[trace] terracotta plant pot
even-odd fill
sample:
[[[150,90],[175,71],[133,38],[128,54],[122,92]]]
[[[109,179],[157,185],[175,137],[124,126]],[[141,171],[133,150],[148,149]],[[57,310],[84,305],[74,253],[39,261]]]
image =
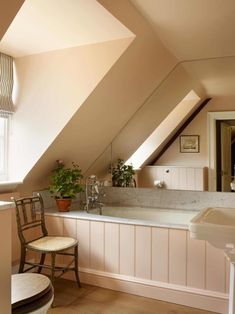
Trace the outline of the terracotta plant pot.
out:
[[[72,200],[70,198],[66,198],[64,199],[56,199],[57,206],[59,211],[62,212],[68,212],[70,209],[69,208],[71,204]]]

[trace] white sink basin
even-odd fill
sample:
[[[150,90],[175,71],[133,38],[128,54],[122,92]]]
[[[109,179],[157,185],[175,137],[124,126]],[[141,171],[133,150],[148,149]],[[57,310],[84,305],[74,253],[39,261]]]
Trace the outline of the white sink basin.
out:
[[[207,240],[211,244],[216,247],[224,250],[230,253],[235,253],[235,208],[221,208],[206,208],[191,220],[189,227],[191,237],[196,239],[203,240]]]

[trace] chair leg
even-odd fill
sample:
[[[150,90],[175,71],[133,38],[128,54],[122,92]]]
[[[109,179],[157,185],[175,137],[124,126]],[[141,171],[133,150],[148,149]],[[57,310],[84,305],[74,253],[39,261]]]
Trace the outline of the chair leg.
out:
[[[74,256],[75,260],[74,261],[74,269],[77,282],[79,288],[80,287],[81,287],[80,279],[79,279],[78,264],[78,246],[75,246],[74,251]]]
[[[19,269],[18,273],[23,273],[24,269],[25,260],[26,256],[26,250],[22,245],[21,248],[21,253],[20,262]]]
[[[44,264],[46,254],[44,253],[42,253],[41,256],[40,261],[40,265],[45,265]],[[42,267],[43,266],[39,266],[41,267],[38,267],[38,273],[41,273]]]
[[[51,253],[51,282],[53,287],[54,287],[55,277],[55,263],[56,253],[52,252],[54,253]]]

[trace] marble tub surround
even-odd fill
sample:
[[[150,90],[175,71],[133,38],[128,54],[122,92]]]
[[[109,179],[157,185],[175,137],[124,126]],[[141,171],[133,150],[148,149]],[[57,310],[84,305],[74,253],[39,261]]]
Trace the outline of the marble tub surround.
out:
[[[178,190],[163,190],[152,188],[132,188],[110,187],[103,187],[105,195],[103,201],[105,205],[131,206],[144,207],[149,207],[166,208],[186,210],[200,210],[207,207],[226,207],[235,208],[235,193],[217,192],[186,191]],[[42,191],[38,191],[43,197],[45,208],[56,207],[55,199],[51,195],[47,189]],[[82,209],[82,201],[84,197],[83,193],[80,193],[77,198],[72,200],[71,210],[75,210]]]
[[[215,192],[188,191],[176,190],[169,190],[150,188],[123,188],[105,187],[105,204],[110,204],[132,206],[167,208],[190,210],[200,210],[207,207],[226,207],[235,208],[235,193]]]

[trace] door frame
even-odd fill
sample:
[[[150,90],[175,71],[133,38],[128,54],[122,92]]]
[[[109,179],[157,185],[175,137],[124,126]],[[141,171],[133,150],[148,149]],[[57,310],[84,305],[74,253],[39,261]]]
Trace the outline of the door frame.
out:
[[[235,111],[226,111],[222,112],[208,112],[208,190],[211,191],[216,191],[217,168],[216,157],[217,159],[216,152],[216,120],[235,120]]]

